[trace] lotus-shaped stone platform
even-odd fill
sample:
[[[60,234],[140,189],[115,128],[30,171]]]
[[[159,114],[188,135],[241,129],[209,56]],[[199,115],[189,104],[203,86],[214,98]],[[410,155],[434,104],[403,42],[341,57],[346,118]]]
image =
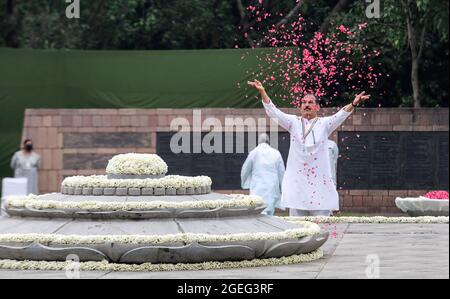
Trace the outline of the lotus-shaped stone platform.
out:
[[[103,261],[134,264],[151,263],[195,263],[213,261],[238,261],[290,256],[314,252],[326,242],[328,234],[322,234],[318,225],[310,222],[295,224],[261,214],[265,207],[263,200],[257,197],[240,195],[227,195],[211,193],[211,180],[206,177],[166,177],[161,175],[165,170],[163,166],[155,167],[147,165],[134,175],[124,160],[114,159],[117,169],[126,169],[127,173],[116,172],[113,178],[95,176],[67,178],[62,184],[62,192],[22,198],[9,198],[5,204],[5,210],[0,218],[0,259],[47,261],[65,261],[69,255],[76,255],[80,261]],[[134,165],[139,165],[140,160],[145,161],[145,155],[140,155],[133,160]],[[153,155],[149,161],[162,162]],[[143,178],[132,177],[135,175],[147,177]],[[159,175],[154,178],[148,178],[152,175]],[[116,177],[126,175],[123,179]]]

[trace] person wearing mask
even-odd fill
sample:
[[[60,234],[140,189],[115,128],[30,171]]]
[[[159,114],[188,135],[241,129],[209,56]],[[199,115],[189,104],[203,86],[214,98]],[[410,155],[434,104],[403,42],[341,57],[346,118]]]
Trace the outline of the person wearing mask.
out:
[[[33,143],[31,139],[26,139],[23,144],[23,149],[15,153],[11,161],[11,167],[14,171],[14,177],[19,178],[27,178],[28,182],[27,188],[28,194],[39,194],[38,185],[38,169],[40,168],[41,160],[40,156],[33,150]]]

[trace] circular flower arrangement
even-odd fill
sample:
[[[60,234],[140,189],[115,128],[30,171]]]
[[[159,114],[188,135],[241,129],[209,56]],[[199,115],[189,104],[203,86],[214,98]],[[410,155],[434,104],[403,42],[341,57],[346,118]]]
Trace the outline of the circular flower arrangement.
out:
[[[143,154],[129,153],[127,154],[122,154],[114,156],[113,158],[109,160],[106,170],[107,174],[137,175],[152,175],[157,176],[166,174],[168,170],[168,166],[167,165],[162,158],[155,154]]]

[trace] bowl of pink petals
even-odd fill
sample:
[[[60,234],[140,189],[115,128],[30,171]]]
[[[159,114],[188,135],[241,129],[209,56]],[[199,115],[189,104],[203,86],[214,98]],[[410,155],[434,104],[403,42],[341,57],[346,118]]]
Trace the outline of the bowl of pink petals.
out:
[[[395,201],[397,207],[409,215],[414,217],[421,216],[449,216],[449,195],[448,191],[440,190],[435,191],[431,191],[422,196],[416,197],[406,198],[402,198],[398,197]]]

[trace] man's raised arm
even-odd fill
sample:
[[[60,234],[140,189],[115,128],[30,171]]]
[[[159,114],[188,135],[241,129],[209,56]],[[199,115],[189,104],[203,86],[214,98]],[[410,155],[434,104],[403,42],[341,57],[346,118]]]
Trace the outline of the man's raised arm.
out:
[[[361,93],[356,95],[354,100],[349,104],[345,106],[339,111],[335,114],[325,119],[329,122],[327,123],[328,129],[328,134],[330,135],[341,125],[360,103],[366,100],[370,99],[370,95],[366,95],[364,91]]]
[[[269,97],[266,92],[262,84],[257,79],[252,82],[248,82],[249,86],[253,87],[253,88],[257,89],[261,96],[264,107],[267,115],[271,118],[276,120],[280,126],[284,128],[285,130],[289,131],[293,120],[295,117],[294,115],[290,115],[285,113],[280,110],[274,105]]]

